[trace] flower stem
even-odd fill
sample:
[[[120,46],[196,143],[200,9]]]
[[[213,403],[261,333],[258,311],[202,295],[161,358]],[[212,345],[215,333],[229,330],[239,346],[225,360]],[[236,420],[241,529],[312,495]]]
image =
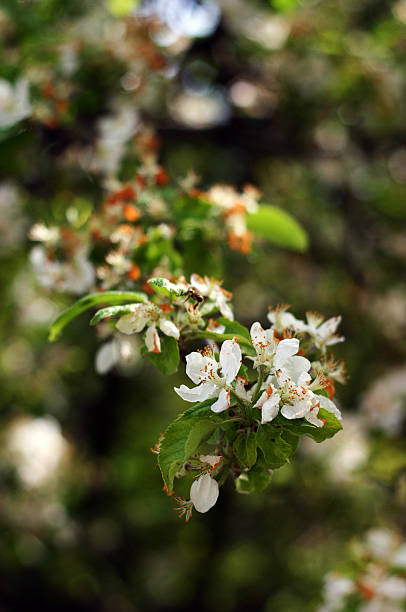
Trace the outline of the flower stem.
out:
[[[260,366],[258,370],[259,374],[257,382],[255,386],[252,401],[253,406],[257,401],[260,395],[262,385],[264,378],[264,370],[263,366]]]

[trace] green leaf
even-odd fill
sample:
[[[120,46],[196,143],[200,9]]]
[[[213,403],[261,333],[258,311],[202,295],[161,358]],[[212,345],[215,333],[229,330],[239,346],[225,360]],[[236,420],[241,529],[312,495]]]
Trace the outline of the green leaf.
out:
[[[284,418],[283,425],[284,429],[299,436],[302,435],[307,435],[317,442],[321,442],[329,438],[333,437],[336,433],[342,429],[342,425],[335,415],[320,407],[318,414],[319,418],[325,421],[324,427],[318,427],[309,423],[304,419],[296,419],[288,421]]]
[[[259,426],[257,433],[257,444],[262,452],[265,466],[269,469],[275,469],[280,467],[285,464],[290,457],[294,454],[296,447],[292,445],[287,441],[282,438],[282,432],[274,427],[270,424],[264,424]]]
[[[111,305],[129,301],[146,303],[148,300],[146,294],[139,292],[111,291],[90,294],[80,299],[67,309],[60,314],[52,324],[49,331],[49,341],[55,341],[62,331],[72,320],[85,311],[101,304],[109,304]]]
[[[161,338],[161,353],[153,353],[148,351],[144,348],[142,352],[146,355],[153,365],[165,374],[168,375],[172,374],[177,371],[180,359],[178,343],[176,339],[172,337],[165,336]]]
[[[298,0],[270,0],[270,3],[275,10],[282,13],[291,13],[295,11],[297,9],[299,2]]]
[[[177,297],[181,297],[186,295],[186,290],[183,288],[171,282],[167,279],[162,277],[163,278],[153,278],[148,280],[148,283],[155,292],[166,297],[174,298]]]
[[[269,205],[260,205],[257,212],[247,215],[247,227],[258,236],[265,238],[280,246],[300,251],[306,250],[308,243],[308,238],[306,232],[296,220],[287,212],[277,207]]]
[[[107,0],[107,6],[111,13],[116,17],[125,17],[129,15],[135,8],[138,3],[138,0]]]
[[[256,352],[252,344],[248,329],[243,326],[236,321],[232,321],[224,317],[220,317],[217,321],[221,324],[225,326],[225,331],[221,334],[205,330],[206,331],[200,331],[195,334],[195,337],[200,338],[209,338],[214,340],[217,342],[222,342],[236,337],[242,352],[247,355],[255,356]]]
[[[241,474],[235,481],[237,491],[243,494],[258,493],[264,491],[269,486],[272,476],[269,471],[256,465],[255,467],[248,471]]]
[[[176,474],[182,467],[187,460],[196,452],[199,446],[214,430],[218,425],[212,421],[195,417],[180,415],[167,429],[160,445],[160,449],[158,458],[158,462],[164,482],[169,493],[173,488],[173,481]]]
[[[91,326],[95,325],[102,320],[107,318],[120,317],[126,314],[134,312],[137,308],[139,304],[126,304],[124,305],[112,306],[108,307],[98,310],[91,320],[90,323]]]
[[[300,438],[295,434],[286,429],[282,429],[281,438],[284,441],[288,443],[291,447],[291,455],[293,455],[296,451],[299,444]]]
[[[233,334],[241,338],[246,338],[244,339],[248,340],[250,344],[251,342],[250,334],[248,329],[236,321],[232,321],[224,317],[220,317],[217,322],[225,326],[225,333],[229,334]]]
[[[246,433],[242,433],[238,435],[233,444],[233,450],[235,455],[242,466],[247,467],[252,467],[256,463],[257,457],[257,446],[256,435],[251,432]]]

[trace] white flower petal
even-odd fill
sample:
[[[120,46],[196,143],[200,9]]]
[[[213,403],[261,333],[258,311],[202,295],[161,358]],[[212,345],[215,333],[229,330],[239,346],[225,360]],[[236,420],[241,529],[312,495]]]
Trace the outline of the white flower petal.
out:
[[[206,330],[213,333],[223,334],[225,330],[225,326],[210,318]]]
[[[196,351],[194,351],[186,356],[186,374],[195,384],[199,384],[201,381],[201,371],[203,368],[203,355]]]
[[[211,466],[211,467],[215,467],[219,465],[222,460],[222,456],[220,455],[200,455],[199,460],[203,463],[205,463]]]
[[[173,337],[177,340],[179,339],[180,332],[176,325],[171,321],[167,319],[160,319],[159,326],[160,329],[165,335]]]
[[[320,325],[317,330],[318,335],[323,338],[333,335],[336,331],[337,328],[341,321],[342,317],[341,316],[337,316],[329,319]]]
[[[332,337],[325,342],[325,346],[332,346],[338,343],[344,342],[345,341],[345,337],[343,336],[339,336],[333,335]]]
[[[304,401],[300,401],[295,403],[294,405],[286,404],[281,408],[281,414],[286,418],[290,420],[300,418],[304,418],[307,413],[309,408],[308,403]]]
[[[129,314],[124,315],[118,320],[116,324],[116,328],[122,333],[129,335],[133,333],[134,333],[134,325],[132,320],[133,314],[131,313],[127,313]]]
[[[216,304],[218,307],[220,312],[223,316],[224,317],[232,321],[234,320],[234,316],[233,312],[231,308],[227,303],[227,299],[226,298],[223,294],[219,294],[219,295],[216,300]]]
[[[211,409],[214,413],[219,413],[229,408],[230,404],[230,393],[227,389],[222,389],[219,394],[218,398],[216,402],[212,404]]]
[[[269,394],[266,392],[268,391],[264,391],[259,398],[253,407],[254,408],[262,409],[262,407],[267,400],[269,399]]]
[[[195,351],[186,356],[186,374],[196,385],[203,381],[213,379],[217,372],[219,366],[215,359],[207,356],[203,356],[200,352]]]
[[[241,366],[242,358],[241,349],[235,337],[233,340],[226,340],[222,345],[220,353],[220,362],[222,370],[222,374],[225,376],[227,384],[230,384],[236,377]]]
[[[147,324],[149,318],[144,305],[140,304],[135,308],[133,312],[127,314],[122,316],[117,322],[116,327],[119,331],[128,335],[141,332]]]
[[[148,327],[145,337],[145,343],[147,347],[149,352],[156,353],[161,353],[161,345],[159,336],[157,331],[155,325],[152,325]]]
[[[312,379],[308,373],[310,369],[311,365],[310,361],[306,358],[302,356],[293,356],[288,358],[283,367],[284,372],[298,385],[303,385]]]
[[[268,346],[269,342],[266,334],[264,330],[259,322],[254,322],[251,327],[250,332],[252,342],[257,352],[260,352]]]
[[[199,275],[195,273],[191,275],[190,280],[190,285],[194,287],[201,293],[206,296],[208,288],[206,283],[204,279]]]
[[[190,494],[191,501],[192,501],[195,508],[198,512],[205,513],[214,506],[218,498],[219,492],[219,487],[217,481],[209,476],[211,475],[206,473],[198,479],[194,481],[191,487]]]
[[[299,348],[299,340],[295,338],[291,338],[280,341],[276,348],[276,352],[274,360],[274,366],[278,369],[282,367],[290,357],[294,355],[298,352]]]
[[[324,425],[324,421],[318,418],[318,410],[314,409],[309,411],[305,414],[305,419],[310,423],[318,427],[323,427]]]
[[[273,311],[268,312],[267,317],[271,324],[276,328],[279,333],[288,328],[293,329],[297,331],[305,331],[307,327],[303,321],[297,319],[293,314],[289,312],[276,310],[271,310]]]
[[[262,415],[261,420],[262,424],[272,421],[277,415],[279,411],[280,394],[274,392],[265,402],[262,407]]]
[[[186,386],[187,385],[182,385],[178,388],[174,387],[175,392],[184,400],[190,402],[198,402],[207,400],[215,394],[218,388],[212,383],[208,382],[203,382],[203,383],[191,389]]]

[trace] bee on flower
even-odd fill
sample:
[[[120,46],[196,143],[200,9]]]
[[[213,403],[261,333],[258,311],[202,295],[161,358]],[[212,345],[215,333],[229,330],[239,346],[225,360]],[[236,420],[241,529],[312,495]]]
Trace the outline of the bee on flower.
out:
[[[233,295],[228,291],[222,288],[222,282],[207,276],[202,277],[197,274],[192,274],[190,278],[190,283],[188,284],[185,278],[181,277],[177,282],[187,292],[190,287],[194,287],[201,295],[209,301],[214,303],[222,315],[230,320],[234,320],[234,315],[229,303]]]

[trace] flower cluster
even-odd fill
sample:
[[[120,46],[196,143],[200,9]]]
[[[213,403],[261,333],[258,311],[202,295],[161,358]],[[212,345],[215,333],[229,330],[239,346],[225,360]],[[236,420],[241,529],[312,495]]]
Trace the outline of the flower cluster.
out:
[[[333,401],[335,380],[343,381],[343,365],[326,357],[327,347],[344,339],[335,333],[340,320],[339,316],[324,322],[320,315],[308,313],[306,323],[297,319],[283,307],[270,312],[271,327],[265,330],[258,321],[253,323],[249,332],[240,326],[240,335],[224,341],[219,352],[212,346],[206,346],[204,350],[192,352],[186,356],[186,374],[196,386],[191,388],[183,384],[174,390],[182,399],[195,405],[185,415],[198,415],[204,406],[205,419],[212,418],[217,434],[211,441],[222,460],[215,463],[216,469],[207,477],[206,473],[193,482],[190,494],[191,502],[199,512],[206,512],[218,498],[218,478],[222,483],[229,474],[236,479],[236,488],[245,493],[244,486],[255,473],[252,488],[256,488],[255,479],[260,473],[265,483],[270,468],[282,466],[296,448],[290,436],[310,435],[319,441],[340,429],[341,413]],[[163,461],[160,466],[167,487],[166,467]],[[203,441],[202,450],[207,450],[207,441]],[[165,436],[160,446],[165,448]],[[216,331],[210,337],[216,338]],[[327,432],[330,426],[334,432]]]
[[[305,322],[297,319],[284,307],[269,311],[269,330],[256,321],[249,330],[234,319],[230,293],[213,277],[224,245],[247,256],[259,238],[300,251],[306,248],[307,235],[289,214],[277,207],[259,203],[262,194],[250,184],[240,189],[222,183],[200,189],[198,176],[191,170],[184,176],[172,176],[159,157],[159,140],[155,132],[141,117],[161,114],[153,105],[154,90],[167,94],[168,113],[182,121],[182,111],[197,97],[170,92],[173,75],[179,74],[179,58],[190,41],[179,33],[168,43],[168,26],[151,14],[112,16],[104,7],[81,18],[73,17],[63,25],[63,43],[51,38],[27,64],[18,55],[21,78],[15,77],[15,85],[0,81],[0,127],[11,126],[29,116],[45,134],[90,113],[96,119],[86,138],[78,138],[73,132],[58,156],[64,173],[87,172],[98,191],[89,190],[71,198],[77,186],[55,192],[55,210],[51,204],[46,223],[36,223],[28,234],[35,243],[30,259],[40,285],[44,288],[78,295],[80,299],[60,315],[51,326],[50,336],[54,340],[67,324],[86,309],[99,308],[92,319],[103,342],[94,360],[97,371],[102,374],[131,361],[139,352],[165,374],[174,374],[189,342],[202,342],[201,349],[186,356],[186,373],[195,386],[180,385],[175,392],[192,406],[170,425],[161,442],[157,458],[167,492],[172,495],[174,478],[190,477],[190,500],[176,495],[179,513],[188,520],[193,508],[204,513],[216,503],[220,486],[230,476],[241,494],[266,489],[272,471],[290,461],[303,434],[320,442],[340,430],[340,412],[333,400],[336,382],[344,382],[344,368],[327,354],[330,347],[344,339],[336,334],[340,316],[324,321],[317,313],[307,313]],[[86,74],[99,52],[121,67],[111,71],[111,95],[88,96]],[[211,124],[207,108],[197,120],[195,126]],[[195,110],[208,106],[202,97]],[[43,62],[43,57],[53,56],[53,62]],[[104,73],[97,68],[102,84]]]
[[[140,287],[148,291],[147,279],[155,276],[178,277],[182,274],[182,257],[188,258],[196,236],[210,242],[214,239],[220,244],[228,237],[229,246],[245,254],[249,252],[252,237],[246,228],[246,214],[255,215],[259,195],[254,188],[247,188],[241,196],[230,187],[216,185],[206,193],[195,188],[196,177],[191,176],[179,181],[172,179],[158,160],[157,153],[158,140],[148,128],[140,128],[133,141],[138,160],[133,176],[124,182],[115,178],[125,142],[136,128],[136,119],[130,107],[121,105],[116,116],[100,123],[100,136],[89,158],[107,177],[105,183],[107,193],[100,207],[92,212],[92,204],[80,202],[69,207],[66,214],[69,223],[63,227],[37,224],[30,233],[31,239],[42,243],[43,248],[34,250],[32,257],[34,268],[42,285],[62,291],[81,293],[94,287],[104,290]],[[64,276],[71,276],[70,266],[80,271],[84,269],[85,260],[94,267],[95,279],[88,283],[64,281]],[[218,291],[207,286],[207,280],[200,282],[197,278],[193,284],[204,294]],[[89,262],[88,245],[93,247],[95,256]],[[224,316],[231,317],[223,299]],[[108,151],[114,158],[104,159],[104,150]],[[223,202],[227,193],[227,203]]]
[[[46,288],[79,295],[83,294],[95,287],[95,278],[94,267],[88,257],[88,246],[85,238],[81,235],[65,229],[61,230],[56,226],[46,226],[41,223],[37,223],[30,230],[30,238],[40,243],[31,250],[30,257],[31,264],[39,284]]]
[[[350,563],[347,572],[331,572],[325,577],[324,596],[324,603],[318,608],[319,612],[344,612],[350,609],[359,612],[400,612],[405,609],[406,599],[406,581],[405,577],[406,561],[406,543],[394,532],[382,529],[372,529],[366,536],[364,542],[354,545],[354,552],[356,559],[356,563]]]

